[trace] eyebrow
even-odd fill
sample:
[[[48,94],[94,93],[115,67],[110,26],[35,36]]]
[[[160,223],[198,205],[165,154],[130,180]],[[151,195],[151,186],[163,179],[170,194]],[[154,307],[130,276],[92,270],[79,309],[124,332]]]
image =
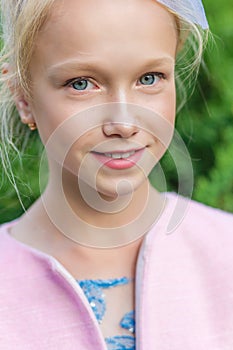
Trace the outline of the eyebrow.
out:
[[[69,72],[80,70],[90,70],[103,71],[104,73],[103,65],[104,64],[99,61],[93,60],[88,60],[71,59],[63,61],[63,62],[52,65],[47,69],[48,73],[48,77],[52,77],[58,73],[63,72]],[[166,65],[174,65],[175,60],[172,57],[168,56],[163,56],[165,57],[152,58],[154,57],[149,58],[145,63],[142,63],[141,68],[147,69],[148,68],[152,66],[158,66],[158,67]]]

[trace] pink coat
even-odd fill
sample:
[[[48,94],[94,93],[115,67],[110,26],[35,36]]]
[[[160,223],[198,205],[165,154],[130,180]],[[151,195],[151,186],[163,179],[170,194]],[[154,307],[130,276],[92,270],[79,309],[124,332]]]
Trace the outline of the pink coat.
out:
[[[138,259],[136,281],[136,326],[137,350],[233,350],[233,215],[190,201],[188,211],[183,220],[171,234],[166,234],[166,228],[177,198],[175,194],[169,194],[169,204],[159,220],[145,237]],[[1,226],[0,237],[0,350],[106,350],[105,342],[93,313],[81,289],[73,277],[54,258],[18,242],[7,233],[7,228],[15,223],[9,223]],[[181,202],[186,202],[180,198]]]

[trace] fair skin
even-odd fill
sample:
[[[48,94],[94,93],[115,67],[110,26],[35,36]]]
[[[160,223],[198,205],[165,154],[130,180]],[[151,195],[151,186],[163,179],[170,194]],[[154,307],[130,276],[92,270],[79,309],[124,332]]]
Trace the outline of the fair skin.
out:
[[[161,158],[166,148],[153,133],[148,132],[151,120],[144,125],[137,112],[127,111],[124,107],[128,104],[133,104],[163,116],[173,128],[175,117],[175,95],[174,68],[177,45],[177,35],[173,16],[162,7],[152,0],[122,0],[116,1],[100,0],[97,7],[95,0],[69,0],[64,3],[59,1],[53,8],[51,16],[39,34],[30,66],[30,75],[32,83],[31,99],[26,98],[23,92],[19,92],[16,104],[23,123],[36,122],[42,140],[45,145],[55,130],[72,115],[79,114],[72,124],[64,124],[64,132],[60,134],[57,145],[48,151],[50,174],[49,183],[44,194],[27,212],[12,229],[11,234],[19,240],[57,258],[76,279],[120,277],[124,276],[133,277],[138,253],[142,240],[142,236],[130,244],[113,249],[95,249],[74,243],[59,231],[58,226],[65,222],[65,229],[75,236],[77,228],[71,212],[80,218],[80,226],[83,237],[97,233],[94,227],[111,229],[118,227],[120,232],[124,229],[124,238],[129,241],[133,230],[137,229],[144,233],[155,220],[162,206],[160,196],[149,184],[147,176],[157,159]],[[115,334],[119,331],[113,322],[120,319],[123,312],[133,309],[133,283],[112,293],[113,304],[118,306],[121,300],[122,309],[113,307],[109,316],[101,327],[104,335]],[[124,169],[109,168],[97,160],[94,152],[105,153],[123,152],[141,149],[140,165]],[[114,213],[110,214],[104,210],[97,210],[86,203],[80,192],[80,185],[88,189],[91,198],[98,194],[105,204],[114,202]],[[82,112],[94,106],[106,106],[114,104],[113,114],[106,109],[90,122],[88,116],[82,118]],[[75,139],[76,132],[79,136],[72,145],[63,164],[59,147],[67,147],[71,138]],[[84,173],[77,186],[77,171],[82,168]],[[123,179],[128,182],[120,187],[120,195],[117,197],[117,187]],[[44,203],[48,203],[52,214],[52,219]],[[124,206],[125,200],[131,195],[129,205]],[[62,192],[60,188],[60,173],[62,173]],[[72,210],[67,212],[67,202]],[[121,291],[125,291],[124,298]]]

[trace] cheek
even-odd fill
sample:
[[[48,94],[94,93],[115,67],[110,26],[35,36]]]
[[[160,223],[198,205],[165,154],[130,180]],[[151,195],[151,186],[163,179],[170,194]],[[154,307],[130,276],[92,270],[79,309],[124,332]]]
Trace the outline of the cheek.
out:
[[[176,96],[174,92],[169,93],[171,94],[164,94],[164,95],[154,99],[147,104],[147,108],[153,111],[154,113],[155,124],[156,123],[155,129],[167,129],[167,133],[169,134],[173,131],[175,122],[176,112]]]
[[[161,101],[158,108],[159,110],[158,112],[167,120],[171,123],[174,124],[176,112],[176,93],[175,84],[173,83],[169,88],[161,97]]]
[[[173,125],[175,120],[176,110],[176,92],[175,83],[174,79],[171,78],[171,80],[167,82],[167,86],[160,91],[156,94],[152,95],[144,95],[141,99],[141,105],[149,109],[154,111],[154,113],[159,115],[165,119]]]
[[[153,130],[153,135],[155,142],[154,146],[154,150],[157,155],[158,159],[160,159],[168,148],[171,141],[173,137],[175,121],[176,111],[176,96],[175,85],[171,86],[164,92],[155,97],[154,101],[151,101],[149,107],[154,111],[155,123]]]
[[[52,94],[46,92],[46,90],[42,90],[45,92],[41,94],[39,90],[33,97],[32,112],[35,119],[42,142],[45,144],[54,131],[67,119],[72,115],[72,111],[71,111],[65,106],[58,102],[60,99]]]
[[[33,114],[36,121],[37,126],[40,137],[44,145],[46,143],[53,132],[58,127],[59,123],[58,123],[56,111],[48,109],[49,108],[43,108],[43,106],[39,109],[39,112],[35,107],[33,110]]]

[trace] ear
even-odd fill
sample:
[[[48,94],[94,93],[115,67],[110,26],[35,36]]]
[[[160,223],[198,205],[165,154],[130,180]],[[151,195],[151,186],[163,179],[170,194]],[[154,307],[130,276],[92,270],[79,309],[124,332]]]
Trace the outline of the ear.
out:
[[[30,105],[26,96],[22,88],[16,81],[11,81],[13,80],[9,77],[12,73],[12,69],[10,64],[5,62],[2,66],[2,75],[8,74],[9,76],[8,84],[11,92],[22,123],[26,124],[35,123],[35,122],[31,109]]]
[[[17,94],[14,98],[15,104],[17,109],[22,123],[26,124],[30,124],[35,123],[35,121],[29,104],[27,100],[24,95],[25,94]]]

